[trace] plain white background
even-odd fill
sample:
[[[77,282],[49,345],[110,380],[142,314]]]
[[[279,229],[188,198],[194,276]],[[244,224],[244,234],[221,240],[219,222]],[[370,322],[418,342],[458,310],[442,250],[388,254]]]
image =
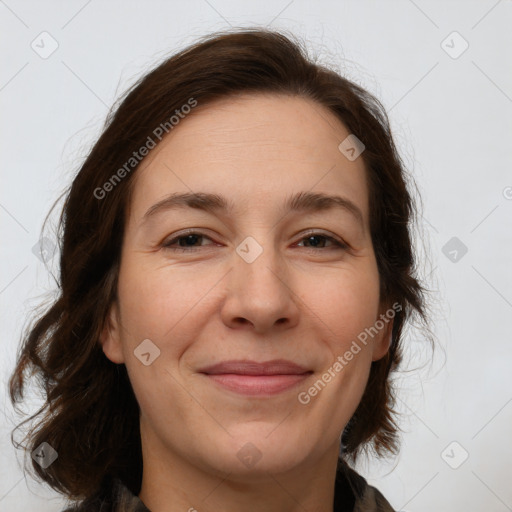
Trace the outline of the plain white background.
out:
[[[362,461],[358,469],[383,492],[395,509],[412,512],[443,511],[512,511],[511,460],[512,385],[510,320],[512,312],[512,172],[512,74],[510,61],[512,9],[511,0],[449,1],[404,0],[388,1],[340,1],[260,0],[256,2],[236,2],[232,0],[148,1],[33,1],[0,0],[3,65],[0,74],[0,100],[2,115],[2,181],[0,211],[2,232],[0,293],[2,338],[0,364],[0,511],[61,511],[65,500],[22,474],[22,455],[11,446],[10,433],[17,418],[11,408],[5,384],[14,365],[20,334],[33,307],[56,286],[44,265],[34,254],[43,221],[51,205],[68,184],[99,132],[110,105],[135,79],[165,57],[203,35],[224,28],[256,25],[289,30],[306,41],[312,53],[376,94],[387,108],[399,148],[420,189],[424,204],[417,240],[421,274],[434,292],[432,323],[439,347],[433,357],[421,332],[411,328],[407,335],[408,356],[397,380],[401,390],[398,408],[403,414],[402,452],[388,461]],[[57,255],[50,266],[56,270]]]

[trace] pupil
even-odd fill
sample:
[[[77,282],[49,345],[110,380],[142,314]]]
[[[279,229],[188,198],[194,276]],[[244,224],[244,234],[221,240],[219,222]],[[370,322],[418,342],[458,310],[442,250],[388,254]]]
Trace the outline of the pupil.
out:
[[[311,244],[311,241],[316,239],[318,237],[314,236],[310,236],[312,237],[309,237],[309,241]],[[318,244],[318,242],[316,243],[313,242],[312,244],[313,246],[317,246]]]
[[[191,237],[193,239],[197,239],[198,237],[198,235],[187,235],[184,239],[185,240],[185,244],[181,244],[183,247],[183,245],[187,245],[186,241],[190,241]],[[194,240],[192,243],[192,246],[196,241],[198,240]],[[183,239],[181,240],[183,241]]]

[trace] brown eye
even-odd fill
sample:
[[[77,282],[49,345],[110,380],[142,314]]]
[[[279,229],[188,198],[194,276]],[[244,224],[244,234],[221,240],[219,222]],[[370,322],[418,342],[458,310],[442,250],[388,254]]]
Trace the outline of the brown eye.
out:
[[[301,239],[302,241],[306,241],[309,246],[305,246],[308,248],[317,249],[325,249],[325,242],[330,242],[334,246],[330,248],[344,249],[348,249],[348,245],[341,241],[333,237],[325,235],[321,233],[311,233]]]
[[[188,252],[196,250],[201,246],[200,242],[204,239],[212,240],[207,236],[199,232],[186,232],[186,233],[176,236],[162,244],[162,247],[168,250],[184,252]],[[178,242],[178,246],[174,245]],[[210,243],[205,245],[211,245]]]

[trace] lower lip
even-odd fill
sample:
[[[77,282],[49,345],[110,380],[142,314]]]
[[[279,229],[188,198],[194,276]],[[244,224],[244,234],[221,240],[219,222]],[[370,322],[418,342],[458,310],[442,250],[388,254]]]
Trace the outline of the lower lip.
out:
[[[303,374],[285,375],[272,375],[258,376],[234,374],[215,374],[217,375],[205,374],[213,381],[225,388],[243,395],[262,396],[274,395],[290,389],[296,386],[310,376],[311,372]]]

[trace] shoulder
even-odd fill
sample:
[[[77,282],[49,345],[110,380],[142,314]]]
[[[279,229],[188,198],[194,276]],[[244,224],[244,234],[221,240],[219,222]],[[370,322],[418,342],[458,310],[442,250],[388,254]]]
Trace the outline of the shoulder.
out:
[[[61,512],[150,512],[140,499],[131,492],[120,480],[116,479],[111,484],[107,492],[90,498],[70,506]]]
[[[378,489],[368,484],[365,478],[348,466],[345,462],[340,459],[338,467],[338,471],[345,477],[351,489],[355,499],[353,507],[353,512],[396,512],[390,504]]]
[[[385,497],[381,494],[379,490],[372,486],[368,485],[367,486],[364,494],[360,500],[356,501],[356,505],[353,512],[395,512],[395,511]]]

